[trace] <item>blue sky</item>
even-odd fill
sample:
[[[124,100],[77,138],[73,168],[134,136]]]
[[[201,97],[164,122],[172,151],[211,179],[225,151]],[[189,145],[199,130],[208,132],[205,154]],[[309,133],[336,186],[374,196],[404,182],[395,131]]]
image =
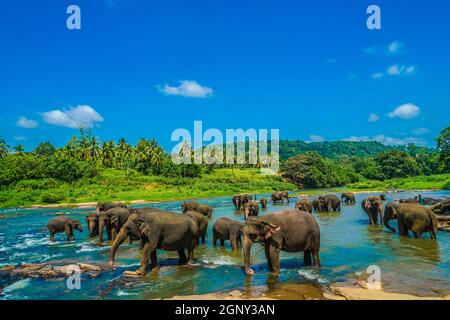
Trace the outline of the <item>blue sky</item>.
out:
[[[169,140],[175,128],[193,129],[193,120],[203,120],[203,128],[279,128],[281,138],[308,140],[374,139],[393,144],[412,142],[433,146],[434,138],[442,128],[449,125],[450,95],[450,3],[446,1],[313,1],[274,1],[200,0],[192,1],[98,0],[46,1],[31,0],[24,2],[2,1],[0,13],[0,109],[0,133],[10,145],[23,142],[29,148],[46,139],[60,146],[77,132],[78,126],[92,127],[93,133],[103,140],[125,137],[134,144],[140,137],[155,138],[169,151],[175,143]],[[382,29],[373,31],[366,29],[366,7],[374,3],[381,7]],[[81,30],[68,30],[66,26],[66,9],[71,3],[81,7]]]

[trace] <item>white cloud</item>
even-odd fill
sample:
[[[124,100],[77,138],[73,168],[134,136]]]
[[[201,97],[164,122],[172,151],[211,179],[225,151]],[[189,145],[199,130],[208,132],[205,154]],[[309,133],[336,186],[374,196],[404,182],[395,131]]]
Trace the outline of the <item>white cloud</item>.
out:
[[[387,73],[392,76],[407,75],[411,75],[415,72],[416,68],[415,66],[408,66],[395,64],[395,65],[390,66],[387,70]]]
[[[38,123],[35,120],[29,119],[25,117],[20,117],[18,121],[16,123],[17,126],[24,128],[30,129],[38,127]]]
[[[372,112],[369,116],[368,121],[369,122],[373,123],[378,121],[380,119],[378,115],[373,113]]]
[[[375,73],[372,75],[372,79],[380,79],[384,77],[384,74],[380,72],[376,72],[378,73]]]
[[[306,142],[321,142],[325,141],[325,138],[321,136],[313,134],[310,134],[309,136],[309,140]]]
[[[393,42],[387,46],[386,51],[388,55],[394,55],[402,53],[402,50],[404,47],[403,43],[402,43],[398,41],[395,41]]]
[[[103,117],[96,111],[91,107],[87,105],[79,105],[68,109],[60,110],[58,109],[42,113],[41,114],[44,121],[49,124],[70,128],[92,128],[95,123],[102,122],[104,121]]]
[[[417,129],[413,129],[412,132],[413,134],[418,135],[423,135],[429,132],[429,129],[425,128],[415,128]]]
[[[393,111],[387,114],[391,118],[398,118],[406,120],[408,120],[412,119],[416,117],[420,114],[420,108],[417,106],[411,103],[407,103],[407,104],[402,105],[397,108]]]
[[[205,98],[213,94],[212,88],[206,87],[199,84],[195,81],[183,80],[178,82],[181,84],[178,86],[170,86],[166,84],[163,88],[158,87],[160,91],[167,95],[174,95],[187,97],[200,98]]]
[[[382,134],[373,137],[365,136],[352,136],[342,140],[345,141],[375,141],[380,142],[387,145],[403,145],[413,143],[417,145],[424,145],[427,143],[422,139],[421,139],[414,137],[397,138],[386,136]]]

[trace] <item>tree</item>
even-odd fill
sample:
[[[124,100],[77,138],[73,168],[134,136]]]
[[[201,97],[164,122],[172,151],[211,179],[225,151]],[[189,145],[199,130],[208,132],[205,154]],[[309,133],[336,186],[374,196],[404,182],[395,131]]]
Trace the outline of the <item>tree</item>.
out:
[[[116,154],[116,150],[115,145],[113,141],[108,141],[103,143],[102,147],[101,152],[102,163],[104,167],[112,167],[113,165]]]
[[[0,139],[0,159],[6,157],[9,153],[8,148],[9,150],[9,147],[6,142],[1,136]]]
[[[385,179],[400,178],[415,176],[419,174],[420,170],[418,165],[414,158],[410,157],[406,152],[398,151],[389,151],[387,152],[383,152],[376,156],[374,160],[378,164],[380,171],[383,175]]]
[[[436,138],[438,155],[438,160],[439,168],[442,172],[449,173],[450,171],[450,126],[447,127],[441,131],[440,135]]]
[[[18,144],[14,146],[13,149],[15,153],[15,154],[19,155],[23,155],[25,151],[25,146],[22,144]]]
[[[33,152],[35,154],[41,156],[50,156],[54,155],[56,150],[54,146],[49,142],[43,142],[36,146],[36,147]]]

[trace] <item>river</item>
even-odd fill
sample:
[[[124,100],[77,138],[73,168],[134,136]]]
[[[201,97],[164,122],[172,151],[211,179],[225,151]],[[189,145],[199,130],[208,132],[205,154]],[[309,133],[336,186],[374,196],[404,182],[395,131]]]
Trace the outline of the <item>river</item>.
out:
[[[243,215],[236,215],[230,197],[203,199],[198,201],[214,206],[213,218],[209,222],[207,244],[196,248],[194,266],[182,267],[177,265],[178,255],[173,252],[158,251],[158,260],[162,267],[156,275],[151,273],[141,278],[129,278],[122,276],[125,270],[136,270],[139,264],[138,244],[124,243],[117,253],[117,270],[104,272],[94,280],[83,274],[80,290],[69,290],[64,280],[25,279],[19,280],[0,275],[1,299],[144,299],[165,298],[177,295],[191,295],[236,289],[272,291],[282,284],[306,284],[322,288],[337,282],[352,281],[361,277],[370,265],[380,266],[383,287],[386,291],[399,292],[427,296],[448,295],[450,291],[450,233],[438,232],[437,241],[430,240],[427,233],[423,239],[400,237],[379,226],[370,226],[366,215],[360,207],[360,201],[369,194],[357,194],[356,206],[343,206],[342,211],[335,213],[314,213],[321,229],[321,260],[323,267],[317,271],[313,267],[303,267],[303,254],[281,253],[281,274],[277,277],[269,275],[262,247],[254,245],[252,249],[252,262],[256,275],[252,277],[246,277],[242,268],[244,256],[240,253],[231,253],[228,241],[225,249],[212,247],[212,226],[219,217],[227,217],[243,221]],[[98,247],[95,239],[89,241],[87,227],[82,214],[86,209],[59,210],[55,209],[9,209],[0,211],[0,245],[0,266],[14,264],[47,262],[57,265],[77,262],[102,264],[108,261],[109,246]],[[84,230],[81,234],[75,230],[75,241],[65,242],[65,234],[57,234],[55,244],[49,241],[48,231],[43,230],[48,222],[58,211],[69,211],[68,216],[82,220]],[[179,212],[181,201],[150,205],[164,209]],[[266,211],[260,211],[260,215],[285,209],[294,206],[295,199],[288,205],[270,205]],[[412,197],[418,193],[403,192],[388,194],[388,201]],[[450,191],[421,192],[424,196],[437,197],[450,197]],[[396,228],[396,222],[392,220],[391,225]]]

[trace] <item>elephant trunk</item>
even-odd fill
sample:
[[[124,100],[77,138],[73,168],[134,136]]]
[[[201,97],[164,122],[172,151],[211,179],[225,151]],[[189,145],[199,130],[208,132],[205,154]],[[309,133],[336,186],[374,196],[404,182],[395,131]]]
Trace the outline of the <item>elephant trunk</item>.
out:
[[[99,244],[102,244],[103,240],[103,231],[105,227],[105,222],[104,220],[100,220],[99,223],[99,236],[98,241],[99,239]]]
[[[120,231],[113,244],[110,251],[109,262],[109,264],[110,268],[114,270],[114,261],[116,252],[119,246],[124,242],[127,237],[127,233],[125,229],[123,227]]]
[[[88,224],[89,233],[89,237],[92,238],[95,236],[95,222],[91,221],[89,221]]]
[[[254,271],[251,269],[250,264],[250,258],[251,260],[250,252],[253,242],[250,240],[248,236],[244,235],[244,266],[246,274],[252,276],[250,275],[254,275]]]
[[[390,220],[387,215],[384,215],[383,219],[383,223],[385,227],[394,233],[397,231],[389,225],[389,220]]]
[[[379,211],[378,209],[380,218],[380,225],[383,220],[384,222],[384,209],[383,204],[380,204],[379,207]]]

